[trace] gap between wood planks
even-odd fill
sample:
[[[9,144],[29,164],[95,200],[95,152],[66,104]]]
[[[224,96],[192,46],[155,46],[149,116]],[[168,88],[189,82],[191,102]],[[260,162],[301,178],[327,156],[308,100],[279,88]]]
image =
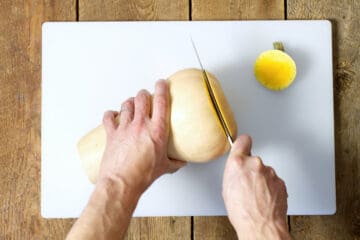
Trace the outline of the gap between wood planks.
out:
[[[284,0],[284,20],[287,20],[287,0]],[[287,220],[288,230],[291,235],[291,218],[288,214],[287,219]]]
[[[76,0],[75,4],[76,12],[76,21],[79,21],[79,0]]]
[[[194,216],[191,216],[191,234],[190,237],[191,235],[191,240],[194,240]]]
[[[192,0],[189,0],[189,21],[192,21]]]
[[[194,216],[191,216],[191,236],[190,234],[191,240],[194,240]],[[187,20],[192,21],[192,0],[189,0],[189,19]]]

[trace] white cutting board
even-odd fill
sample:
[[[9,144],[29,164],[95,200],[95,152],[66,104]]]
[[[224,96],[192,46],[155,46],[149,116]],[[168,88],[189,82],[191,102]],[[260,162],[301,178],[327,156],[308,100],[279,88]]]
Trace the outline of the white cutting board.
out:
[[[82,170],[76,148],[77,140],[91,129],[101,123],[103,112],[108,109],[119,109],[121,103],[142,88],[152,91],[155,80],[166,77],[178,70],[189,67],[199,67],[190,42],[190,34],[194,40],[205,67],[217,76],[235,114],[240,133],[249,133],[253,138],[253,154],[260,155],[266,164],[273,166],[279,176],[285,180],[288,192],[288,215],[317,214],[333,214],[336,208],[335,191],[333,100],[331,25],[329,21],[223,21],[219,22],[118,22],[48,23],[43,24],[42,55],[42,154],[41,215],[47,218],[78,217],[84,207],[93,188]],[[174,174],[161,177],[143,195],[135,211],[136,216],[226,215],[221,193],[221,183],[226,156],[208,164],[190,164]],[[291,87],[281,92],[272,92],[262,87],[255,79],[253,73],[253,64],[259,53],[272,47],[272,41],[283,41],[286,50],[294,59],[297,65],[297,78]]]

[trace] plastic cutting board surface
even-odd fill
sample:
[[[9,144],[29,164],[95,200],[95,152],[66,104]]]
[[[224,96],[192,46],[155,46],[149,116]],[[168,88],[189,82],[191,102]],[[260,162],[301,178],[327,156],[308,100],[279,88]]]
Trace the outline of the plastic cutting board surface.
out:
[[[165,78],[180,69],[199,66],[190,42],[190,34],[194,40],[205,68],[217,76],[235,114],[240,133],[249,133],[253,138],[253,154],[261,156],[265,163],[272,166],[280,177],[286,181],[288,196],[288,214],[294,215],[311,214],[333,214],[336,208],[335,193],[332,55],[331,26],[329,21],[229,21],[209,22],[120,22],[44,23],[42,37],[42,118],[41,215],[48,218],[78,217],[84,207],[93,188],[82,170],[76,147],[77,142],[82,136],[101,122],[104,111],[110,109],[119,109],[122,102],[142,88],[152,91],[156,79]],[[221,193],[221,184],[226,155],[216,161],[204,164],[189,164],[175,174],[161,176],[142,196],[133,216],[226,215]],[[263,51],[271,49],[273,41],[283,41],[286,52],[293,57],[297,65],[297,78],[289,88],[280,92],[272,92],[261,86],[254,78],[253,65],[257,56]]]

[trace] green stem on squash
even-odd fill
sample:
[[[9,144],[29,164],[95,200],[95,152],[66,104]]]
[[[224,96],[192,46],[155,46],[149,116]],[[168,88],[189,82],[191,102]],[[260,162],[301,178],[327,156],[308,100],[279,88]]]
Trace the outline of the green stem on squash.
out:
[[[282,42],[273,42],[273,45],[274,49],[279,50],[285,52],[284,47]]]

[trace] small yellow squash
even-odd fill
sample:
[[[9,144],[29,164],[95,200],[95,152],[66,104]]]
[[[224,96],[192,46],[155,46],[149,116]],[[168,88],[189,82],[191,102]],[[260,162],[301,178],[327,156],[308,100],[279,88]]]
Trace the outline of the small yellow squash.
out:
[[[283,46],[281,42],[274,42],[274,48],[276,49],[266,51],[261,53],[256,60],[254,67],[254,73],[257,80],[265,87],[271,90],[277,91],[282,90],[290,86],[294,80],[296,76],[296,65],[294,61],[284,50]]]

